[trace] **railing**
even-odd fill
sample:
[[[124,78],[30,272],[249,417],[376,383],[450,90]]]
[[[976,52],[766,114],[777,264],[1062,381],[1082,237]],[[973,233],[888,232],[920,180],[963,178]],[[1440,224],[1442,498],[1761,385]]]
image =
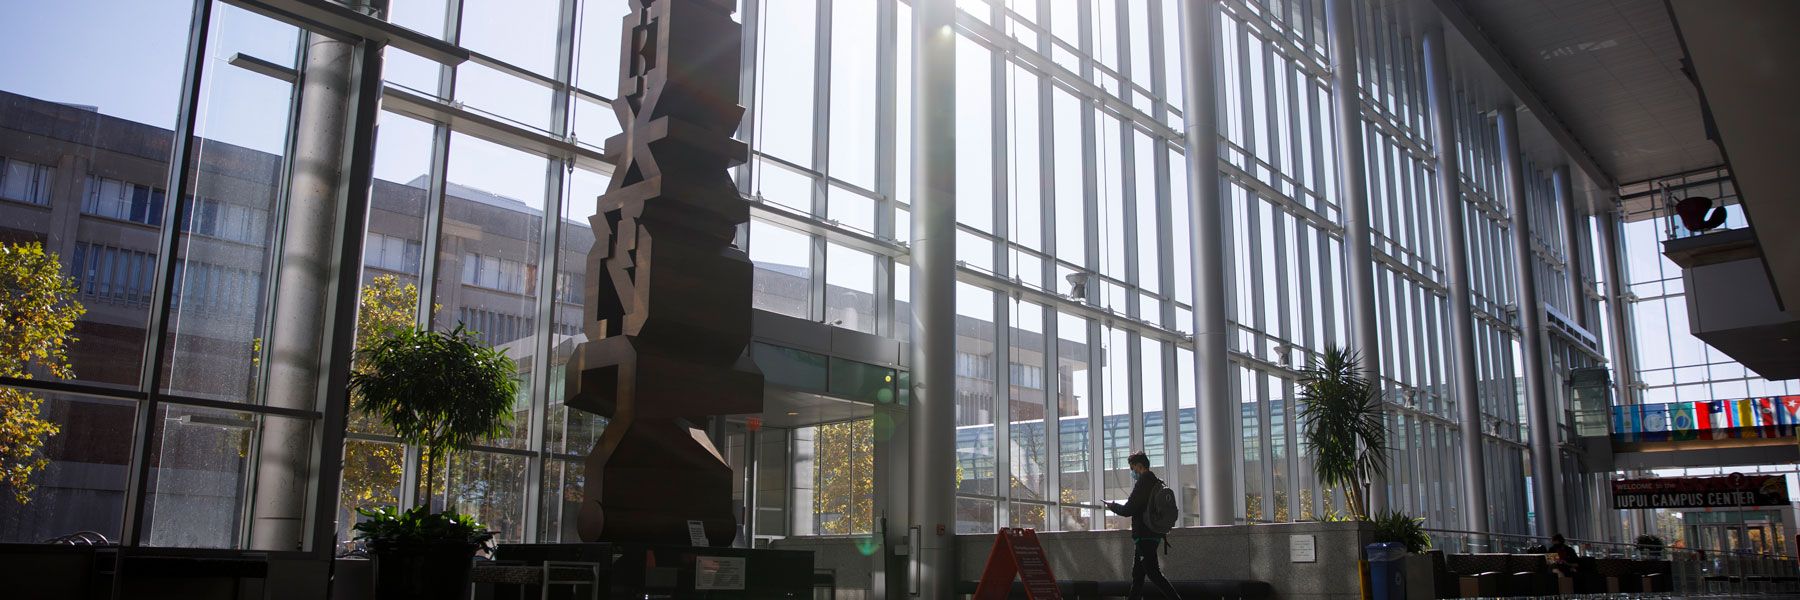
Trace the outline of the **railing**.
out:
[[[1759,585],[1779,577],[1800,577],[1800,562],[1789,556],[1742,551],[1730,552],[1712,552],[1676,547],[1664,547],[1592,540],[1566,539],[1579,555],[1603,558],[1666,560],[1671,563],[1671,577],[1675,592],[1752,591]],[[1534,546],[1549,547],[1550,539],[1536,536],[1505,534],[1485,534],[1456,530],[1426,529],[1432,540],[1432,547],[1447,553],[1530,553]]]

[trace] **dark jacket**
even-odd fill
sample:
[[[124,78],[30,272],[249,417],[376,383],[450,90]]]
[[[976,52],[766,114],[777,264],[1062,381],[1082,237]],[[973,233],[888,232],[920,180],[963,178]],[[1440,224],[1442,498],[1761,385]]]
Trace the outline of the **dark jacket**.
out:
[[[1148,508],[1153,496],[1162,486],[1162,480],[1153,472],[1146,470],[1138,479],[1126,503],[1122,504],[1110,503],[1107,507],[1117,515],[1131,517],[1131,534],[1134,539],[1165,538],[1164,534],[1154,532],[1147,526],[1145,519]]]
[[[1571,568],[1575,566],[1578,558],[1576,552],[1569,546],[1565,543],[1559,543],[1552,546],[1549,550],[1550,553],[1555,553],[1567,564],[1571,565]]]

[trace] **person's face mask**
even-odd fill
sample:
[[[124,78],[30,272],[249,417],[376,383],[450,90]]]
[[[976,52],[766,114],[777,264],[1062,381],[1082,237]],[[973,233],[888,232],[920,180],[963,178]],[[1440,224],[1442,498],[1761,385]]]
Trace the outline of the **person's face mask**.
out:
[[[1136,470],[1131,471],[1131,476],[1134,481],[1140,479],[1140,473]]]

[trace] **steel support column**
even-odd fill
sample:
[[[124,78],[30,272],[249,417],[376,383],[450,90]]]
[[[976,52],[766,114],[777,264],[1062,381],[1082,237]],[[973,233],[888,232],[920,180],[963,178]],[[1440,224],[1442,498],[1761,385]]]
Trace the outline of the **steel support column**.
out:
[[[1587,311],[1589,300],[1582,262],[1583,237],[1580,222],[1580,211],[1576,208],[1571,188],[1570,171],[1566,164],[1553,170],[1553,192],[1557,206],[1564,211],[1566,231],[1564,237],[1565,266],[1572,291],[1573,311],[1571,316],[1579,327],[1591,330],[1593,326],[1588,322]]]
[[[911,215],[912,289],[912,407],[910,497],[911,523],[917,536],[914,592],[925,598],[951,598],[955,576],[954,544],[955,354],[955,192],[956,188],[955,117],[955,6],[953,0],[915,0],[913,14],[913,195]]]
[[[1364,373],[1380,392],[1386,389],[1381,380],[1382,368],[1374,276],[1375,262],[1371,245],[1360,89],[1358,82],[1357,40],[1355,27],[1354,4],[1351,0],[1327,0],[1327,22],[1333,77],[1333,96],[1339,166],[1340,202],[1345,225],[1344,241],[1349,290],[1348,296],[1351,348],[1360,353]],[[1372,514],[1387,509],[1386,476],[1371,476],[1367,511]]]
[[[1432,30],[1425,33],[1423,45],[1426,81],[1434,129],[1434,148],[1437,158],[1437,190],[1440,203],[1450,311],[1450,339],[1454,369],[1452,387],[1461,422],[1462,473],[1464,517],[1461,527],[1469,532],[1484,533],[1489,532],[1489,521],[1485,465],[1482,447],[1481,413],[1474,336],[1474,322],[1464,200],[1461,195],[1460,155],[1457,151],[1454,104],[1442,30]]]
[[[1629,323],[1628,288],[1624,272],[1620,231],[1622,224],[1616,198],[1609,200],[1610,206],[1598,216],[1603,270],[1606,287],[1605,298],[1607,305],[1607,327],[1613,353],[1610,357],[1616,396],[1612,402],[1616,405],[1636,404],[1633,392],[1634,380],[1634,350]]]
[[[1216,54],[1219,7],[1215,0],[1179,3],[1183,85],[1186,162],[1192,248],[1195,348],[1195,367],[1198,443],[1199,525],[1230,525],[1235,519],[1234,482],[1237,465],[1233,453],[1234,430],[1241,422],[1228,383],[1230,368],[1227,341],[1229,326],[1226,320],[1225,251],[1221,213],[1219,155],[1216,98]]]
[[[1519,144],[1518,113],[1512,105],[1502,105],[1498,110],[1499,143],[1510,210],[1516,287],[1515,304],[1519,316],[1527,414],[1530,424],[1530,449],[1532,468],[1534,507],[1537,514],[1538,535],[1545,536],[1560,531],[1555,491],[1557,487],[1556,464],[1558,449],[1553,440],[1545,382],[1543,317],[1534,272],[1534,257],[1530,228],[1529,200],[1525,188],[1525,165]]]

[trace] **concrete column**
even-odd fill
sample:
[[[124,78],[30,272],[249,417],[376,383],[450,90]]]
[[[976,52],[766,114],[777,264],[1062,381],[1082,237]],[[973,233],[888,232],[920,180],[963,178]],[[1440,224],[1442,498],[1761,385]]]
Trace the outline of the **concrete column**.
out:
[[[1461,422],[1463,530],[1484,534],[1489,531],[1489,520],[1479,391],[1474,338],[1471,283],[1464,206],[1460,191],[1460,156],[1457,151],[1453,98],[1442,29],[1434,29],[1425,33],[1423,45],[1427,88],[1432,110],[1435,149],[1437,157],[1437,189],[1440,201],[1450,313],[1450,339],[1454,369],[1452,387]]]
[[[875,600],[899,600],[907,597],[909,582],[907,575],[910,556],[901,553],[909,522],[908,490],[910,486],[909,462],[911,430],[909,413],[896,399],[893,403],[879,404],[875,406],[874,465],[875,489],[873,509],[877,527],[881,536],[882,551],[873,558],[871,585]]]
[[[1224,233],[1222,228],[1216,98],[1216,56],[1219,9],[1215,0],[1179,3],[1180,37],[1184,94],[1185,152],[1192,250],[1193,326],[1195,333],[1195,364],[1198,447],[1197,451],[1200,525],[1230,525],[1235,521],[1234,478],[1237,466],[1233,454],[1234,429],[1241,423],[1228,383],[1231,368],[1227,348]],[[1179,436],[1172,439],[1178,449]]]
[[[1634,352],[1627,301],[1628,286],[1623,266],[1619,211],[1616,198],[1609,201],[1612,205],[1598,215],[1603,272],[1606,285],[1605,296],[1607,304],[1608,331],[1614,355],[1610,357],[1615,389],[1614,405],[1636,404],[1632,391],[1635,375],[1633,358]]]
[[[955,41],[953,0],[914,0],[913,201],[911,215],[912,290],[911,467],[909,495],[911,522],[917,536],[916,586],[913,591],[926,598],[952,598],[956,564],[954,555],[955,343]]]
[[[1519,142],[1517,111],[1512,105],[1503,105],[1498,109],[1499,143],[1511,215],[1514,267],[1517,284],[1516,304],[1521,330],[1521,359],[1525,376],[1526,409],[1531,428],[1530,443],[1535,511],[1539,528],[1538,535],[1547,536],[1559,530],[1557,500],[1554,491],[1558,485],[1555,464],[1558,451],[1550,421],[1546,384],[1542,306],[1534,275],[1534,256],[1530,231],[1529,203],[1525,190],[1525,168]]]
[[[1374,277],[1375,263],[1371,247],[1365,160],[1354,12],[1353,0],[1327,0],[1327,25],[1333,74],[1333,93],[1340,189],[1339,199],[1345,223],[1345,239],[1351,348],[1359,352],[1365,375],[1379,391],[1386,391],[1381,381],[1382,365]],[[1387,508],[1386,476],[1375,476],[1370,479],[1370,490],[1367,509],[1372,515]]]
[[[285,223],[267,351],[268,373],[265,401],[269,407],[315,411],[326,364],[321,364],[330,298],[319,291],[331,289],[335,278],[333,260],[347,121],[352,99],[354,45],[321,35],[307,34],[307,51],[300,84],[301,101],[296,126],[290,193],[283,218]],[[300,550],[304,538],[313,422],[265,417],[259,431],[256,487],[253,497],[250,548],[260,550]]]
[[[1582,257],[1584,253],[1581,213],[1577,208],[1572,194],[1569,168],[1565,165],[1556,168],[1553,172],[1553,191],[1557,205],[1564,211],[1566,225],[1565,244],[1566,268],[1572,289],[1573,311],[1572,317],[1577,325],[1585,329],[1591,329],[1587,315],[1588,299],[1586,289]]]

